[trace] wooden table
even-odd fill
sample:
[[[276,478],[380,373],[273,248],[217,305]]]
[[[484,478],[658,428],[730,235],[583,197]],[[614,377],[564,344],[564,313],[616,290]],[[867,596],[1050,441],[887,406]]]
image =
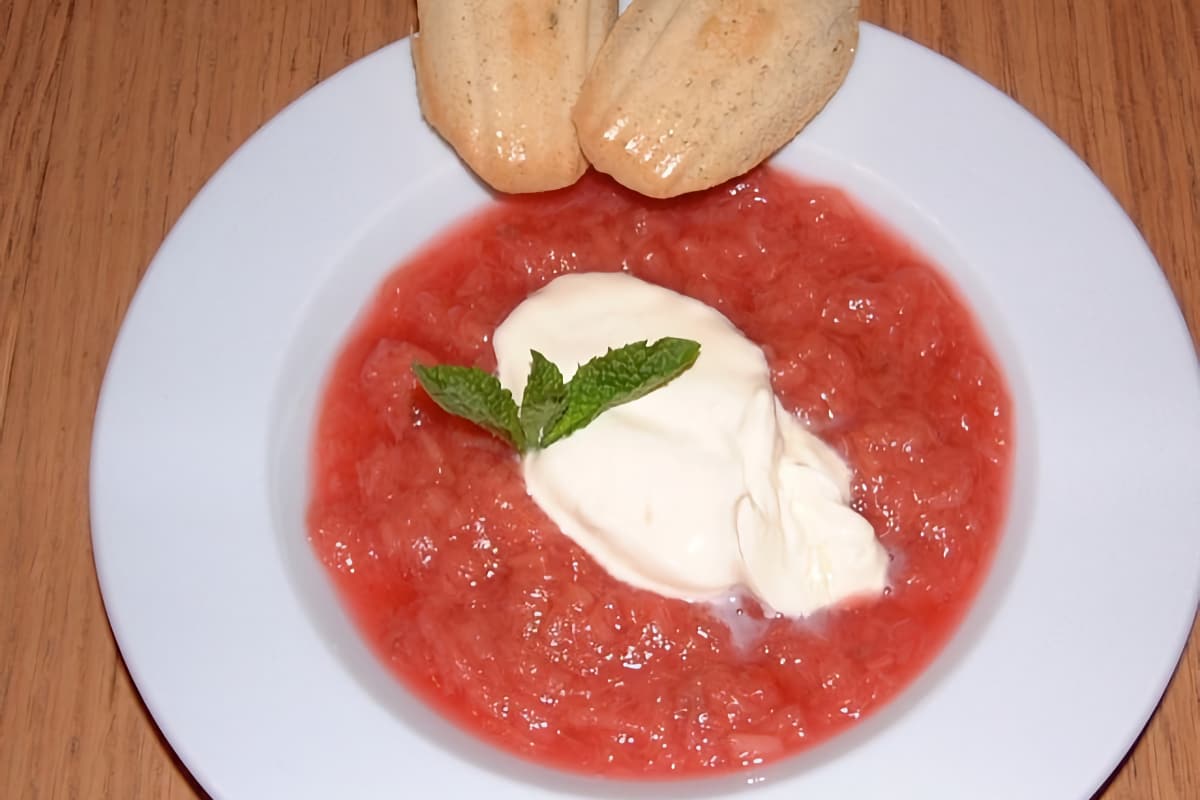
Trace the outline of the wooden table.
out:
[[[201,185],[248,135],[313,84],[410,30],[409,0],[198,0],[152,3],[123,0],[0,0],[0,373],[0,798],[181,798],[199,794],[149,719],[118,656],[102,607],[91,562],[87,499],[87,467],[92,414],[108,354],[139,277],[164,236]],[[946,54],[1007,92],[1048,123],[1094,168],[1143,230],[1179,297],[1193,332],[1200,328],[1200,3],[1187,0],[863,0],[863,16]],[[1192,642],[1161,707],[1128,760],[1100,795],[1105,800],[1200,799],[1200,634],[1193,630]]]

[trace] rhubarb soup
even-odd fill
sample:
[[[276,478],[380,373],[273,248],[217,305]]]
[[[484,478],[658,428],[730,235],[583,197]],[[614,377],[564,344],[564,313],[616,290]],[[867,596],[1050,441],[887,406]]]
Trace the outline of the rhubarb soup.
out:
[[[671,201],[651,201],[592,174],[565,191],[500,201],[447,233],[385,279],[331,367],[317,422],[308,523],[311,542],[357,629],[398,680],[461,727],[505,750],[549,766],[594,775],[634,778],[695,777],[769,763],[821,743],[882,707],[916,677],[949,638],[982,582],[1004,525],[1013,456],[1013,405],[1004,379],[973,315],[937,269],[838,190],[764,167],[729,185]],[[700,600],[672,596],[621,580],[558,526],[528,492],[521,458],[508,443],[435,405],[414,376],[413,363],[497,367],[492,336],[515,308],[564,273],[619,272],[705,303],[761,349],[780,406],[845,462],[850,478],[845,502],[872,527],[887,568],[880,589],[803,614],[781,614],[743,588]],[[638,491],[682,491],[677,475],[661,474]],[[630,458],[590,464],[592,476],[634,469]]]

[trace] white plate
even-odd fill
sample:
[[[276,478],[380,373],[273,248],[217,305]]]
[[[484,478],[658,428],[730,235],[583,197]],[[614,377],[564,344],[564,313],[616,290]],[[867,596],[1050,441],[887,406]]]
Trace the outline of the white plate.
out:
[[[1133,741],[1157,702],[1183,646],[1200,592],[1200,547],[1195,508],[1200,399],[1195,354],[1177,306],[1150,252],[1111,196],[1059,140],[1010,100],[951,63],[896,36],[867,25],[849,81],[823,114],[775,163],[843,185],[925,248],[961,286],[997,347],[1013,387],[1018,412],[1017,481],[1012,518],[995,566],[968,620],[930,671],[884,711],[833,742],[772,769],[700,785],[620,785],[565,777],[509,758],[456,731],[412,699],[375,662],[347,624],[305,541],[302,518],[310,426],[322,373],[363,303],[385,273],[419,243],[488,197],[419,118],[407,42],[394,44],[336,75],[287,109],[243,146],[200,193],[167,239],[137,293],[113,353],[97,413],[91,477],[93,538],[105,603],[124,658],[146,703],[171,744],[206,789],[221,798],[447,797],[699,796],[758,785],[754,797],[1085,798],[1104,780]]]

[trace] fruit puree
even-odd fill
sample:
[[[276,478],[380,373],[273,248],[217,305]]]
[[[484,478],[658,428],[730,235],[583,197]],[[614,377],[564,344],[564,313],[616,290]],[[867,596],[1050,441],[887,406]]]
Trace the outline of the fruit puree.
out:
[[[966,306],[935,268],[836,189],[805,183],[765,167],[720,188],[670,201],[649,201],[591,173],[569,190],[500,201],[442,236],[390,276],[369,304],[332,367],[317,423],[309,521],[310,540],[361,634],[398,679],[462,727],[504,749],[546,765],[583,773],[642,778],[691,777],[771,762],[819,743],[880,708],[914,678],[946,642],[979,588],[1004,524],[1012,457],[1012,402],[996,362]],[[854,507],[870,521],[891,558],[884,596],[839,606],[805,619],[768,618],[750,597],[691,604],[627,586],[606,573],[553,525],[526,494],[516,453],[488,433],[440,410],[415,384],[412,361],[496,367],[489,336],[519,302],[559,273],[622,270],[713,305],[766,351],[777,395],[805,424],[843,455],[854,472]]]

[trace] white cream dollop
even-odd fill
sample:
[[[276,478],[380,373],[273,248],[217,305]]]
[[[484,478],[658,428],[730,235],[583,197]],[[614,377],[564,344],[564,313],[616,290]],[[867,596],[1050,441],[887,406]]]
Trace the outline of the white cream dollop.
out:
[[[621,273],[577,273],[559,277],[521,303],[497,329],[493,341],[501,383],[521,398],[534,348],[560,367],[568,380],[578,365],[616,345],[671,336],[700,341],[701,354],[693,367],[665,387],[602,414],[588,426],[546,448],[528,453],[522,463],[528,493],[555,523],[615,577],[638,587],[689,600],[712,599],[743,585],[775,612],[800,617],[852,596],[878,594],[884,590],[888,559],[870,524],[850,508],[850,470],[837,454],[789,413],[775,398],[764,353],[717,310],[696,300]]]

